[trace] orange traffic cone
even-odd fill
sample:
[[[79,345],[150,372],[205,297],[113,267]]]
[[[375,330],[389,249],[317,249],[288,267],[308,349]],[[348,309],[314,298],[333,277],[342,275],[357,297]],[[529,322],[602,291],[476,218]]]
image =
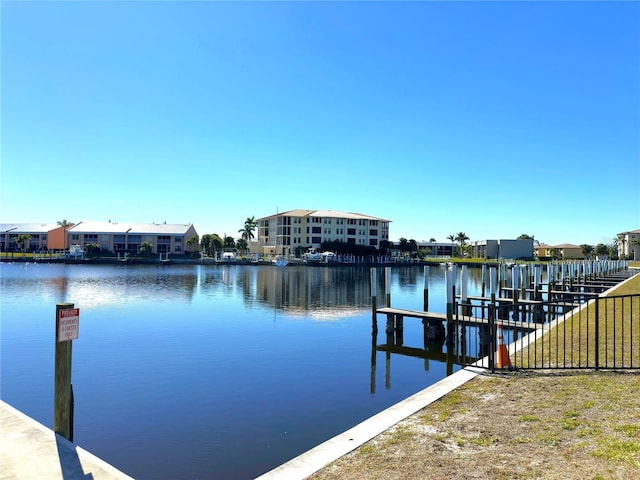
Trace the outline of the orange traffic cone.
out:
[[[497,325],[497,338],[498,348],[497,352],[496,361],[497,368],[511,367],[511,364],[507,347],[504,342],[504,339],[501,325]]]

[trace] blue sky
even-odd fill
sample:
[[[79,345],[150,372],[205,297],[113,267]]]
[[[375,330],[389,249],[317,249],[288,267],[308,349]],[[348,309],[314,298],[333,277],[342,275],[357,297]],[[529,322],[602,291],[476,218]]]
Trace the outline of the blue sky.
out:
[[[546,243],[609,243],[618,232],[640,228],[640,2],[9,2],[1,2],[2,121],[0,213],[1,222],[114,221],[193,223],[199,232],[236,235],[246,219],[299,208],[358,212],[392,220],[390,238],[446,240],[447,235],[463,231],[473,240],[515,237],[525,232]]]

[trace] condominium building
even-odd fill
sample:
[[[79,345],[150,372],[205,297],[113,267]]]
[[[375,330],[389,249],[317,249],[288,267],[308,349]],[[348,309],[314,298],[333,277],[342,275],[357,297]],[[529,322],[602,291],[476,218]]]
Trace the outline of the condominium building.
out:
[[[618,254],[622,257],[635,260],[640,259],[640,229],[620,233],[617,235],[618,241]]]
[[[9,224],[0,224],[0,251],[8,252],[21,251],[33,252],[34,251],[43,251],[55,248],[64,248],[63,246],[57,247],[51,245],[56,237],[62,238],[63,228],[54,223],[11,223]],[[21,235],[28,235],[29,239],[22,244],[18,245],[16,238]]]
[[[321,243],[329,241],[341,241],[348,243],[379,248],[381,241],[389,239],[389,220],[361,214],[329,210],[304,210],[300,209],[279,213],[257,219],[258,229],[257,242],[251,246],[254,253],[290,255],[303,251],[309,248],[321,248]]]
[[[102,251],[117,253],[138,253],[142,244],[147,242],[152,248],[152,253],[165,254],[183,254],[200,250],[198,242],[189,242],[190,238],[198,237],[194,226],[190,224],[158,224],[101,222],[83,221],[74,225],[70,224],[63,227],[56,224],[0,224],[0,249],[7,252],[20,251],[35,252],[53,250],[65,250],[76,244],[84,250],[89,244],[98,246]],[[28,235],[29,239],[18,245],[16,238],[22,234]]]
[[[67,230],[67,245],[78,245],[83,248],[90,244],[98,245],[102,251],[118,253],[138,253],[142,244],[147,242],[152,248],[152,253],[161,254],[183,254],[200,250],[198,242],[191,244],[186,243],[192,238],[198,236],[192,224],[119,223],[111,222],[102,222],[82,221]]]

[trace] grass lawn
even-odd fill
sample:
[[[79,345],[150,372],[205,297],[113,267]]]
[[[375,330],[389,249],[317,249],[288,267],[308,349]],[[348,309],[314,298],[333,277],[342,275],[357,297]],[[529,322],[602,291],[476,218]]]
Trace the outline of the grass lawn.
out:
[[[336,461],[309,477],[315,480],[344,480],[377,479],[396,480],[441,479],[490,479],[637,480],[640,475],[640,371],[550,370],[522,370],[480,375]],[[630,320],[631,314],[628,308],[607,308],[606,323]],[[616,295],[640,293],[640,274],[612,293]],[[637,323],[640,312],[636,306],[632,315]],[[625,328],[623,336],[636,334]],[[636,352],[640,347],[640,343],[633,343]]]

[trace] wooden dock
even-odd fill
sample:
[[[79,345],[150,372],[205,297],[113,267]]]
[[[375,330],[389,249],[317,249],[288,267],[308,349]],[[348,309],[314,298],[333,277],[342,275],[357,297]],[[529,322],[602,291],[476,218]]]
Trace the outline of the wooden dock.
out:
[[[375,309],[377,314],[393,315],[397,316],[424,319],[423,320],[447,321],[447,315],[442,313],[403,309],[388,307]],[[494,321],[496,325],[508,328],[514,328],[536,330],[543,328],[542,324],[509,320],[496,319]],[[455,319],[458,323],[463,323],[481,325],[489,325],[489,319],[458,315]]]

